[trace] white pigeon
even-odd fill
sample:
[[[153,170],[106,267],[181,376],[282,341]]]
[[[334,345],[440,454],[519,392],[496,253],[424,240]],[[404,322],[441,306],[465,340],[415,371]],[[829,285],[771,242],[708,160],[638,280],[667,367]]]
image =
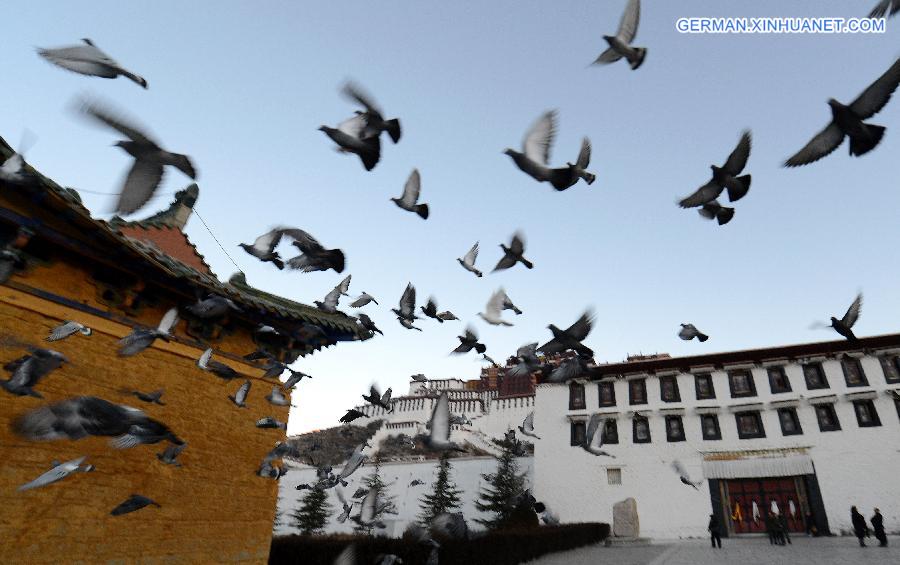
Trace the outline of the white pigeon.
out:
[[[242,408],[246,407],[246,399],[249,393],[252,384],[250,380],[246,380],[239,388],[234,395],[229,397],[235,405]]]
[[[23,134],[18,153],[14,153],[0,165],[0,180],[10,183],[18,184],[24,183],[28,177],[25,167],[24,154],[33,144],[34,137],[28,129]]]
[[[458,446],[454,442],[450,441],[450,422],[449,399],[448,393],[444,390],[436,402],[430,419],[428,423],[429,435],[424,438],[423,443],[427,448],[436,451],[443,451],[450,450],[465,451]]]
[[[290,401],[286,398],[277,385],[274,385],[272,389],[271,393],[265,397],[271,404],[281,406],[286,406],[290,405]]]
[[[317,308],[325,312],[332,313],[337,312],[337,306],[339,302],[340,296],[344,295],[349,288],[350,277],[348,275],[341,283],[336,286],[324,297],[323,301],[313,301]]]
[[[126,77],[146,89],[149,85],[144,78],[133,73],[122,67],[114,60],[94,45],[91,39],[82,39],[85,45],[76,45],[67,47],[48,49],[37,49],[38,54],[50,62],[64,69],[84,75],[113,79],[122,76]]]
[[[342,506],[342,510],[341,514],[337,518],[338,523],[344,523],[349,516],[356,501],[351,500],[349,504],[345,497],[341,488],[337,486],[336,490],[336,494]]]
[[[504,304],[506,300],[506,293],[502,287],[494,292],[486,305],[484,313],[477,313],[483,320],[492,325],[512,326],[513,324],[502,319],[501,314],[504,308]]]
[[[615,62],[625,57],[630,65],[632,70],[636,70],[643,63],[648,49],[641,47],[632,47],[631,44],[636,37],[640,16],[640,0],[629,0],[621,19],[617,34],[613,36],[603,36],[610,46],[592,64],[607,64]]]
[[[476,242],[468,252],[461,258],[457,258],[457,260],[464,269],[475,274],[478,278],[483,276],[482,272],[475,267],[475,262],[476,262],[479,250],[479,242]]]
[[[136,328],[129,334],[117,342],[120,346],[119,355],[124,356],[131,356],[141,352],[152,344],[158,338],[168,342],[173,330],[179,320],[177,308],[171,308],[163,316],[157,328]]]
[[[603,446],[603,430],[601,425],[603,420],[602,416],[598,414],[593,414],[588,425],[585,441],[583,448],[588,452],[597,456],[606,456],[614,458],[616,457],[601,449]]]
[[[426,204],[417,204],[419,197],[421,186],[421,180],[419,171],[414,168],[405,184],[403,193],[400,198],[390,198],[400,208],[417,214],[423,219],[429,218],[429,206]]]
[[[534,433],[534,411],[531,411],[526,417],[522,425],[518,427],[519,431],[524,435],[538,439],[542,439]]]
[[[45,338],[46,341],[57,341],[78,333],[85,336],[89,336],[92,335],[92,330],[80,323],[73,321],[64,321],[63,323],[53,328],[48,337]]]
[[[35,479],[18,487],[17,491],[24,491],[45,486],[63,479],[76,471],[87,472],[95,470],[92,465],[81,466],[87,456],[85,456],[62,463],[53,461],[52,468]]]
[[[379,304],[375,298],[371,295],[366,292],[362,292],[359,297],[354,300],[350,305],[353,308],[360,308],[373,302],[377,305]]]
[[[686,485],[693,487],[695,490],[699,490],[699,487],[702,483],[702,481],[695,482],[690,480],[689,474],[687,470],[684,466],[680,461],[676,459],[672,463],[672,467],[679,476],[681,482]]]

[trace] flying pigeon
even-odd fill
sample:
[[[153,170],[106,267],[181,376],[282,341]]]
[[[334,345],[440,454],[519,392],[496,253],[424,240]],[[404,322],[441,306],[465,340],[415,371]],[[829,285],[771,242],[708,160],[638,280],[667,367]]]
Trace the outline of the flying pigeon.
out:
[[[89,472],[94,470],[94,465],[82,465],[87,456],[84,456],[62,463],[55,461],[52,464],[51,469],[41,475],[35,479],[18,487],[18,491],[23,491],[42,487],[53,483],[59,481],[76,472]]]
[[[438,315],[436,299],[432,295],[428,300],[425,306],[420,306],[421,311],[424,313],[426,317],[432,318],[436,320],[441,323],[445,321],[440,317]]]
[[[364,413],[354,409],[349,409],[345,415],[341,417],[339,421],[342,423],[348,423],[354,420],[363,417],[367,417]]]
[[[263,478],[267,478],[277,480],[286,474],[287,474],[288,470],[285,466],[280,466],[274,465],[269,461],[263,461],[257,471],[257,475]],[[305,487],[309,488],[307,484]]]
[[[549,168],[549,163],[550,150],[555,138],[556,131],[557,113],[554,109],[544,113],[532,126],[526,134],[522,144],[523,148],[522,153],[509,148],[503,152],[510,157],[518,168],[539,182],[549,182],[558,190],[563,190],[575,184],[579,178],[584,178],[590,185],[594,180],[595,176],[583,169],[588,166],[590,155],[590,142],[585,137],[576,164],[568,163],[566,167],[560,168]]]
[[[30,348],[30,353],[4,365],[4,369],[12,373],[9,379],[5,381],[0,381],[0,386],[6,391],[19,396],[30,396],[38,398],[44,397],[32,388],[51,372],[69,361],[62,353],[53,350],[38,348]]]
[[[485,355],[487,354],[482,354],[482,358],[483,360],[488,362],[495,367],[499,367],[499,364],[489,356]],[[536,343],[535,346],[537,345]]]
[[[895,15],[898,12],[900,12],[900,0],[881,0],[869,14],[868,18],[883,18]]]
[[[283,394],[279,389],[278,386],[273,386],[271,393],[265,397],[271,404],[279,406],[289,406],[290,402]]]
[[[603,418],[600,414],[594,414],[589,421],[585,440],[582,446],[585,451],[597,456],[606,456],[614,458],[616,457],[602,450],[603,444],[603,430],[601,425]]]
[[[177,308],[172,308],[166,312],[157,328],[136,328],[128,335],[123,338],[118,342],[120,346],[118,354],[121,356],[132,356],[143,351],[153,343],[157,338],[168,341],[175,326],[179,321]]]
[[[851,156],[860,156],[872,150],[881,140],[886,128],[878,125],[868,124],[862,122],[876,114],[885,106],[900,83],[900,57],[890,68],[864,91],[848,107],[833,99],[829,99],[828,103],[831,109],[832,121],[802,149],[784,163],[785,167],[794,167],[808,164],[816,161],[831,153],[840,146],[846,135],[850,138],[849,152]]]
[[[749,190],[751,182],[751,175],[738,176],[746,165],[751,149],[751,131],[744,131],[738,144],[732,152],[723,166],[719,167],[712,165],[712,179],[692,194],[679,202],[679,206],[683,208],[699,207],[717,199],[723,190],[727,189],[729,201],[734,202],[744,197]]]
[[[524,237],[520,232],[516,232],[513,236],[509,248],[503,244],[499,245],[504,250],[504,255],[494,268],[493,272],[510,268],[514,266],[517,262],[521,262],[526,268],[533,269],[533,264],[523,257],[524,249]]]
[[[165,464],[173,465],[177,467],[181,467],[181,463],[176,460],[178,456],[184,449],[188,445],[185,443],[178,445],[170,445],[162,452],[156,455],[161,462]]]
[[[428,423],[429,434],[423,438],[422,444],[429,449],[435,451],[445,451],[449,450],[466,451],[450,440],[450,426],[449,397],[447,392],[443,391],[434,406],[431,417]]]
[[[377,305],[379,304],[375,298],[369,294],[364,292],[349,305],[353,308],[360,308],[372,302],[373,302]]]
[[[348,503],[343,494],[342,489],[336,487],[336,494],[342,506],[342,512],[337,518],[338,523],[344,523],[347,519],[352,511],[353,506],[356,502],[352,500]]]
[[[337,478],[343,484],[345,479],[349,478],[365,461],[368,457],[362,453],[363,448],[368,445],[364,443],[357,446],[345,464]]]
[[[734,217],[734,208],[721,206],[717,200],[713,200],[704,204],[698,211],[701,217],[711,220],[716,219],[719,225],[727,224]]]
[[[548,325],[548,329],[553,333],[554,338],[537,349],[545,354],[559,353],[568,349],[572,349],[581,355],[588,357],[593,357],[593,351],[581,343],[585,339],[592,329],[593,317],[593,313],[588,309],[574,324],[564,331],[552,324]]]
[[[534,411],[531,411],[524,420],[522,425],[518,426],[518,430],[524,435],[538,439],[542,439],[534,433]]]
[[[857,339],[852,330],[859,316],[862,303],[862,295],[860,292],[844,315],[840,320],[832,316],[830,326],[838,333],[849,340],[854,341]]]
[[[30,131],[26,130],[19,148],[18,152],[14,153],[3,162],[0,166],[0,181],[12,184],[25,184],[32,175],[25,166],[24,154],[33,144],[33,136],[29,135]]]
[[[356,102],[365,108],[365,112],[357,112],[358,115],[363,117],[365,121],[365,125],[359,137],[363,139],[376,138],[380,136],[381,132],[386,131],[389,135],[394,143],[398,142],[401,136],[401,127],[398,119],[385,120],[381,111],[372,100],[371,96],[364,92],[360,86],[350,82],[345,85],[342,90],[343,94]]]
[[[257,420],[255,425],[259,428],[278,429],[286,430],[287,424],[279,421],[272,417],[264,417],[258,420]]]
[[[312,376],[299,371],[294,370],[289,367],[285,366],[285,368],[289,371],[291,375],[282,385],[283,389],[287,390],[293,387],[297,384],[304,378],[312,378]]]
[[[429,206],[426,204],[417,204],[419,197],[421,185],[420,175],[417,169],[413,169],[405,184],[402,196],[399,198],[390,198],[400,208],[417,214],[423,219],[429,218]]]
[[[37,49],[38,54],[51,63],[70,71],[85,75],[103,78],[114,79],[121,75],[147,89],[149,85],[145,79],[123,68],[114,60],[94,45],[90,39],[82,39],[85,45],[76,45],[68,47],[49,49]]]
[[[332,313],[336,312],[340,296],[345,295],[349,287],[351,275],[348,275],[345,279],[331,290],[322,301],[314,301],[317,308],[325,312]]]
[[[201,369],[212,373],[218,377],[226,380],[230,380],[238,377],[240,375],[233,368],[223,363],[211,359],[213,352],[212,348],[207,348],[198,360],[196,365]]]
[[[378,520],[379,510],[385,506],[379,503],[377,489],[370,489],[369,491],[361,502],[361,513],[353,518],[356,523],[365,528],[382,528],[386,527],[384,523]]]
[[[362,398],[367,402],[376,407],[380,407],[389,412],[393,412],[393,407],[391,403],[392,388],[388,388],[382,396],[375,384],[370,387],[370,392],[368,396],[362,394]]]
[[[475,267],[475,262],[476,262],[479,250],[479,244],[477,241],[468,252],[461,258],[457,258],[457,260],[464,269],[475,274],[479,278],[483,276],[482,272]]]
[[[164,389],[160,389],[147,393],[135,390],[123,389],[119,389],[122,393],[136,396],[139,399],[148,403],[154,403],[160,405],[165,405],[165,403],[161,401],[161,397],[164,393]]]
[[[513,377],[523,377],[528,375],[541,368],[541,362],[537,356],[537,351],[538,343],[534,342],[519,347],[514,358],[518,360],[517,364],[507,369],[506,374]]]
[[[437,313],[437,318],[442,321],[447,321],[460,320],[457,316],[451,312],[447,310]]]
[[[363,497],[368,491],[369,490],[362,487],[357,488],[357,489],[352,496],[354,499]]]
[[[549,382],[564,382],[571,379],[579,377],[587,371],[588,365],[589,357],[585,357],[579,354],[565,359],[559,363],[559,365],[552,370],[548,379]]]
[[[84,325],[74,321],[64,321],[63,323],[53,328],[48,336],[44,339],[51,342],[61,340],[77,333],[85,336],[89,336],[92,334],[92,330]]]
[[[492,325],[512,326],[513,324],[502,319],[501,314],[504,308],[504,304],[508,299],[502,287],[494,292],[491,296],[485,307],[485,313],[477,313],[484,321]]]
[[[218,295],[212,295],[207,298],[185,308],[189,312],[200,319],[207,320],[215,319],[223,317],[231,310],[242,312],[241,308],[236,305],[232,300]]]
[[[686,485],[690,486],[699,491],[699,487],[702,483],[702,481],[692,482],[686,469],[680,461],[676,459],[672,463],[672,467],[679,476],[681,482]]]
[[[504,291],[502,310],[511,310],[517,315],[521,315],[522,311],[515,305]]]
[[[415,287],[409,283],[400,299],[399,304],[399,309],[391,309],[397,315],[399,323],[408,329],[415,329],[422,332],[421,329],[413,326],[414,320],[419,319],[415,314],[415,301],[416,295]]]
[[[97,397],[81,396],[70,398],[34,409],[15,419],[11,426],[17,435],[33,441],[41,441],[63,439],[77,440],[89,436],[117,436],[109,442],[117,449],[131,448],[139,444],[153,444],[165,440],[178,444],[184,443],[166,425],[148,417],[141,411],[125,405],[117,405]]]
[[[116,205],[115,212],[123,214],[132,214],[145,205],[153,195],[163,179],[165,166],[174,166],[192,179],[196,179],[197,173],[189,158],[185,155],[169,152],[163,149],[143,132],[95,103],[85,103],[81,111],[127,137],[128,141],[120,141],[115,144],[131,155],[135,160],[128,174]]]
[[[590,163],[591,153],[591,142],[587,137],[583,137],[582,144],[575,163],[567,162],[566,168],[552,169],[552,173],[549,180],[556,190],[561,191],[565,190],[575,185],[579,179],[584,179],[588,185],[592,184],[596,179],[596,175],[586,170]]]
[[[338,273],[342,273],[345,266],[345,255],[340,249],[325,249],[318,241],[305,231],[293,228],[282,228],[282,234],[293,239],[292,244],[300,250],[301,254],[288,260],[286,266],[306,272],[322,271],[332,269]]]
[[[704,342],[708,340],[708,336],[699,331],[693,324],[681,324],[682,329],[679,331],[678,336],[683,340],[687,341],[691,340],[696,337],[700,342]]]
[[[24,259],[20,251],[14,248],[8,246],[0,249],[0,284],[5,284],[16,270],[24,268],[26,264]]]
[[[411,487],[417,486],[425,484],[423,480],[417,479],[415,479],[410,482],[408,486]]]
[[[239,247],[243,248],[246,252],[263,262],[271,262],[281,271],[284,267],[284,263],[280,256],[275,250],[281,240],[283,233],[282,228],[276,228],[256,238],[252,244],[240,243]]]
[[[246,399],[249,393],[251,386],[251,380],[245,380],[243,384],[239,388],[233,396],[229,394],[229,399],[237,406],[242,408],[246,408]]]
[[[323,132],[338,145],[338,152],[356,154],[360,159],[365,169],[370,172],[379,162],[381,155],[380,139],[378,136],[363,138],[367,125],[367,119],[362,113],[357,115],[338,124],[336,128],[323,125],[318,130]]]
[[[646,57],[647,49],[642,47],[632,47],[631,44],[636,37],[640,16],[640,0],[629,0],[624,12],[616,36],[603,36],[610,46],[592,64],[606,64],[615,62],[624,57],[628,62],[632,70],[639,68]]]
[[[368,315],[362,313],[358,314],[358,319],[362,327],[368,331],[374,333],[378,333],[383,335],[383,333],[375,324]]]
[[[427,377],[423,374],[415,374],[410,377],[412,381],[417,382],[423,383],[427,383],[428,381]]]
[[[149,505],[152,505],[161,508],[161,505],[150,499],[141,495],[136,494],[132,494],[129,498],[114,508],[110,513],[111,515],[116,516],[125,514],[136,511]]]
[[[460,344],[450,353],[456,353],[458,354],[470,352],[474,347],[477,353],[482,354],[486,351],[486,346],[478,342],[478,335],[471,326],[466,328],[464,335],[458,337]]]

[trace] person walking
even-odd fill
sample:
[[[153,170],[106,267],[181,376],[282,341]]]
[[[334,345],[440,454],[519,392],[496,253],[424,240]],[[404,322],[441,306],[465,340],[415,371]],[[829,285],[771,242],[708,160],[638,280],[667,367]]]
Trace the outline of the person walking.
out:
[[[851,519],[855,535],[858,539],[861,547],[865,547],[864,537],[868,535],[868,527],[865,518],[860,514],[855,506],[851,506]]]
[[[715,519],[714,515],[710,513],[710,519],[708,527],[708,531],[710,532],[712,548],[720,548],[722,547],[720,531],[718,522]]]
[[[777,536],[777,530],[774,515],[771,511],[767,511],[765,518],[765,526],[767,533],[769,537],[770,545],[774,545],[778,543]]]
[[[880,547],[887,547],[888,543],[883,523],[883,518],[878,508],[874,508],[875,513],[870,521],[873,527],[875,537],[878,539]]]
[[[785,541],[789,544],[792,544],[790,537],[787,518],[785,514],[783,513],[778,516],[778,522],[782,545],[784,545]]]

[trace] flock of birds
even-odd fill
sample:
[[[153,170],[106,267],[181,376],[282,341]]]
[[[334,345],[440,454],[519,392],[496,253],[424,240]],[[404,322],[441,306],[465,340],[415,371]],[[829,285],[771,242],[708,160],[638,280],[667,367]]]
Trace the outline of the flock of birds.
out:
[[[33,410],[15,420],[14,431],[29,440],[78,439],[89,435],[112,436],[112,446],[121,449],[166,441],[171,445],[157,456],[161,462],[175,465],[186,443],[162,423],[133,408],[94,397],[75,397]],[[115,144],[134,158],[117,199],[115,212],[129,215],[141,209],[153,196],[170,166],[196,180],[198,172],[189,156],[168,151],[143,130],[104,103],[83,100],[80,113],[126,138]],[[787,167],[805,166],[830,154],[848,137],[850,155],[861,156],[877,147],[886,128],[865,122],[880,111],[900,84],[900,58],[848,105],[829,99],[831,118],[827,126],[783,164]],[[521,346],[508,363],[507,375],[521,376],[540,371],[548,380],[563,381],[583,374],[594,354],[583,342],[592,329],[593,315],[589,309],[565,331],[550,323],[552,338],[540,347],[536,342]],[[557,192],[569,189],[582,180],[590,186],[597,178],[590,172],[591,142],[586,136],[575,160],[557,168],[550,165],[550,154],[557,128],[557,111],[542,114],[526,133],[520,150],[505,149],[516,167],[537,181],[549,183]],[[368,172],[375,168],[381,159],[381,133],[397,144],[402,134],[399,118],[386,119],[382,110],[360,86],[348,82],[341,92],[358,107],[352,116],[333,127],[318,128],[344,153],[356,155]],[[271,229],[252,242],[239,245],[257,260],[304,273],[331,270],[342,274],[346,264],[344,250],[327,248],[305,230],[284,226]],[[732,203],[748,195],[752,175],[744,173],[751,151],[751,131],[746,130],[722,166],[711,166],[711,180],[677,203],[683,208],[697,208],[701,216],[725,225],[734,217],[734,208],[719,203],[723,191]],[[48,62],[80,74],[111,79],[122,76],[148,89],[147,80],[121,66],[87,38],[79,45],[37,51]],[[0,387],[13,395],[42,397],[35,388],[44,377],[69,362],[59,351],[29,346],[29,354],[4,365],[10,376]],[[616,35],[603,37],[609,46],[593,63],[610,64],[624,58],[634,71],[646,60],[647,48],[633,46],[640,19],[640,0],[628,0]],[[463,450],[450,440],[451,416],[446,392],[439,396],[420,443],[427,451]],[[171,309],[156,328],[138,328],[120,341],[120,356],[137,355],[158,340],[168,340],[179,318],[177,308]],[[275,378],[288,371],[291,377],[281,386],[275,385],[266,399],[274,405],[289,405],[283,393],[308,375],[294,370],[261,350],[246,356],[251,360],[266,360],[266,378]],[[421,172],[413,168],[399,197],[390,198],[399,208],[428,220],[430,205],[421,202]],[[345,483],[366,459],[364,443],[355,449],[341,473],[334,474],[330,467],[318,468],[317,482],[304,488],[332,488]],[[512,326],[502,315],[505,310],[523,314],[501,287],[490,296],[480,319],[494,326]],[[519,263],[529,270],[535,266],[525,255],[525,237],[517,231],[508,244],[500,243],[503,253],[492,272],[513,268]],[[186,308],[191,314],[204,319],[218,319],[241,308],[222,296],[209,296]],[[92,471],[83,457],[63,463],[54,462],[51,470],[20,488],[24,490],[45,486],[78,471]],[[409,282],[392,312],[404,328],[417,331],[416,288]],[[33,181],[20,150],[0,166],[0,180],[14,185]],[[274,462],[283,456],[303,457],[287,443],[278,443],[257,469],[258,475],[277,479],[287,470]],[[830,327],[848,339],[855,339],[852,328],[859,316],[862,297],[860,293],[842,318],[832,317]],[[233,368],[212,358],[212,349],[206,350],[197,362],[199,368],[229,382],[239,376]],[[451,353],[464,354],[474,350],[494,365],[473,327],[468,325]],[[337,313],[341,297],[349,296],[350,275],[315,305],[324,312]],[[601,421],[592,417],[583,448],[594,455],[603,455]],[[90,336],[90,328],[71,320],[54,329],[47,339],[52,342],[78,334]],[[8,245],[0,251],[0,279],[6,280],[23,259]],[[450,310],[440,311],[433,295],[420,310],[423,316],[441,323],[459,320]],[[364,525],[375,525],[380,502],[367,495],[355,520]],[[157,503],[136,493],[110,512],[115,516]],[[479,278],[484,275],[476,266],[480,245],[476,242],[458,261],[462,268]],[[373,405],[391,411],[390,388],[382,395],[375,386],[363,398]],[[898,0],[882,0],[870,17],[882,17],[900,12]],[[252,383],[246,379],[229,398],[237,407],[245,407]],[[688,322],[677,332],[680,339],[706,341],[709,337]],[[149,404],[162,404],[162,392],[121,391]],[[383,333],[366,313],[356,316],[361,327],[372,333]],[[276,249],[287,239],[299,254],[284,261]],[[379,302],[364,291],[349,306],[358,309]],[[268,416],[257,420],[257,427],[285,429],[285,424]],[[535,437],[532,413],[518,429],[524,436]],[[350,409],[339,421],[346,424],[363,414]],[[676,466],[682,482],[696,487],[680,464]],[[559,363],[550,363],[549,356],[567,354]],[[275,328],[260,326],[256,332],[276,332]],[[343,502],[346,520],[353,505]]]

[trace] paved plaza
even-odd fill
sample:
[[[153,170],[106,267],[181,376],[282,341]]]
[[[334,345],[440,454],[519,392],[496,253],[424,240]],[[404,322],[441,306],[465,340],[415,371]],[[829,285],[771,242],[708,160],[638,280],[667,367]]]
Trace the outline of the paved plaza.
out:
[[[771,546],[766,537],[753,538],[723,539],[723,549],[712,550],[707,540],[660,541],[646,547],[613,547],[593,546],[551,555],[532,561],[529,565],[742,565],[753,563],[770,565],[893,564],[900,563],[900,536],[889,536],[889,548],[880,548],[872,537],[867,540],[868,547],[861,548],[854,537],[793,538],[793,545],[781,546]]]

